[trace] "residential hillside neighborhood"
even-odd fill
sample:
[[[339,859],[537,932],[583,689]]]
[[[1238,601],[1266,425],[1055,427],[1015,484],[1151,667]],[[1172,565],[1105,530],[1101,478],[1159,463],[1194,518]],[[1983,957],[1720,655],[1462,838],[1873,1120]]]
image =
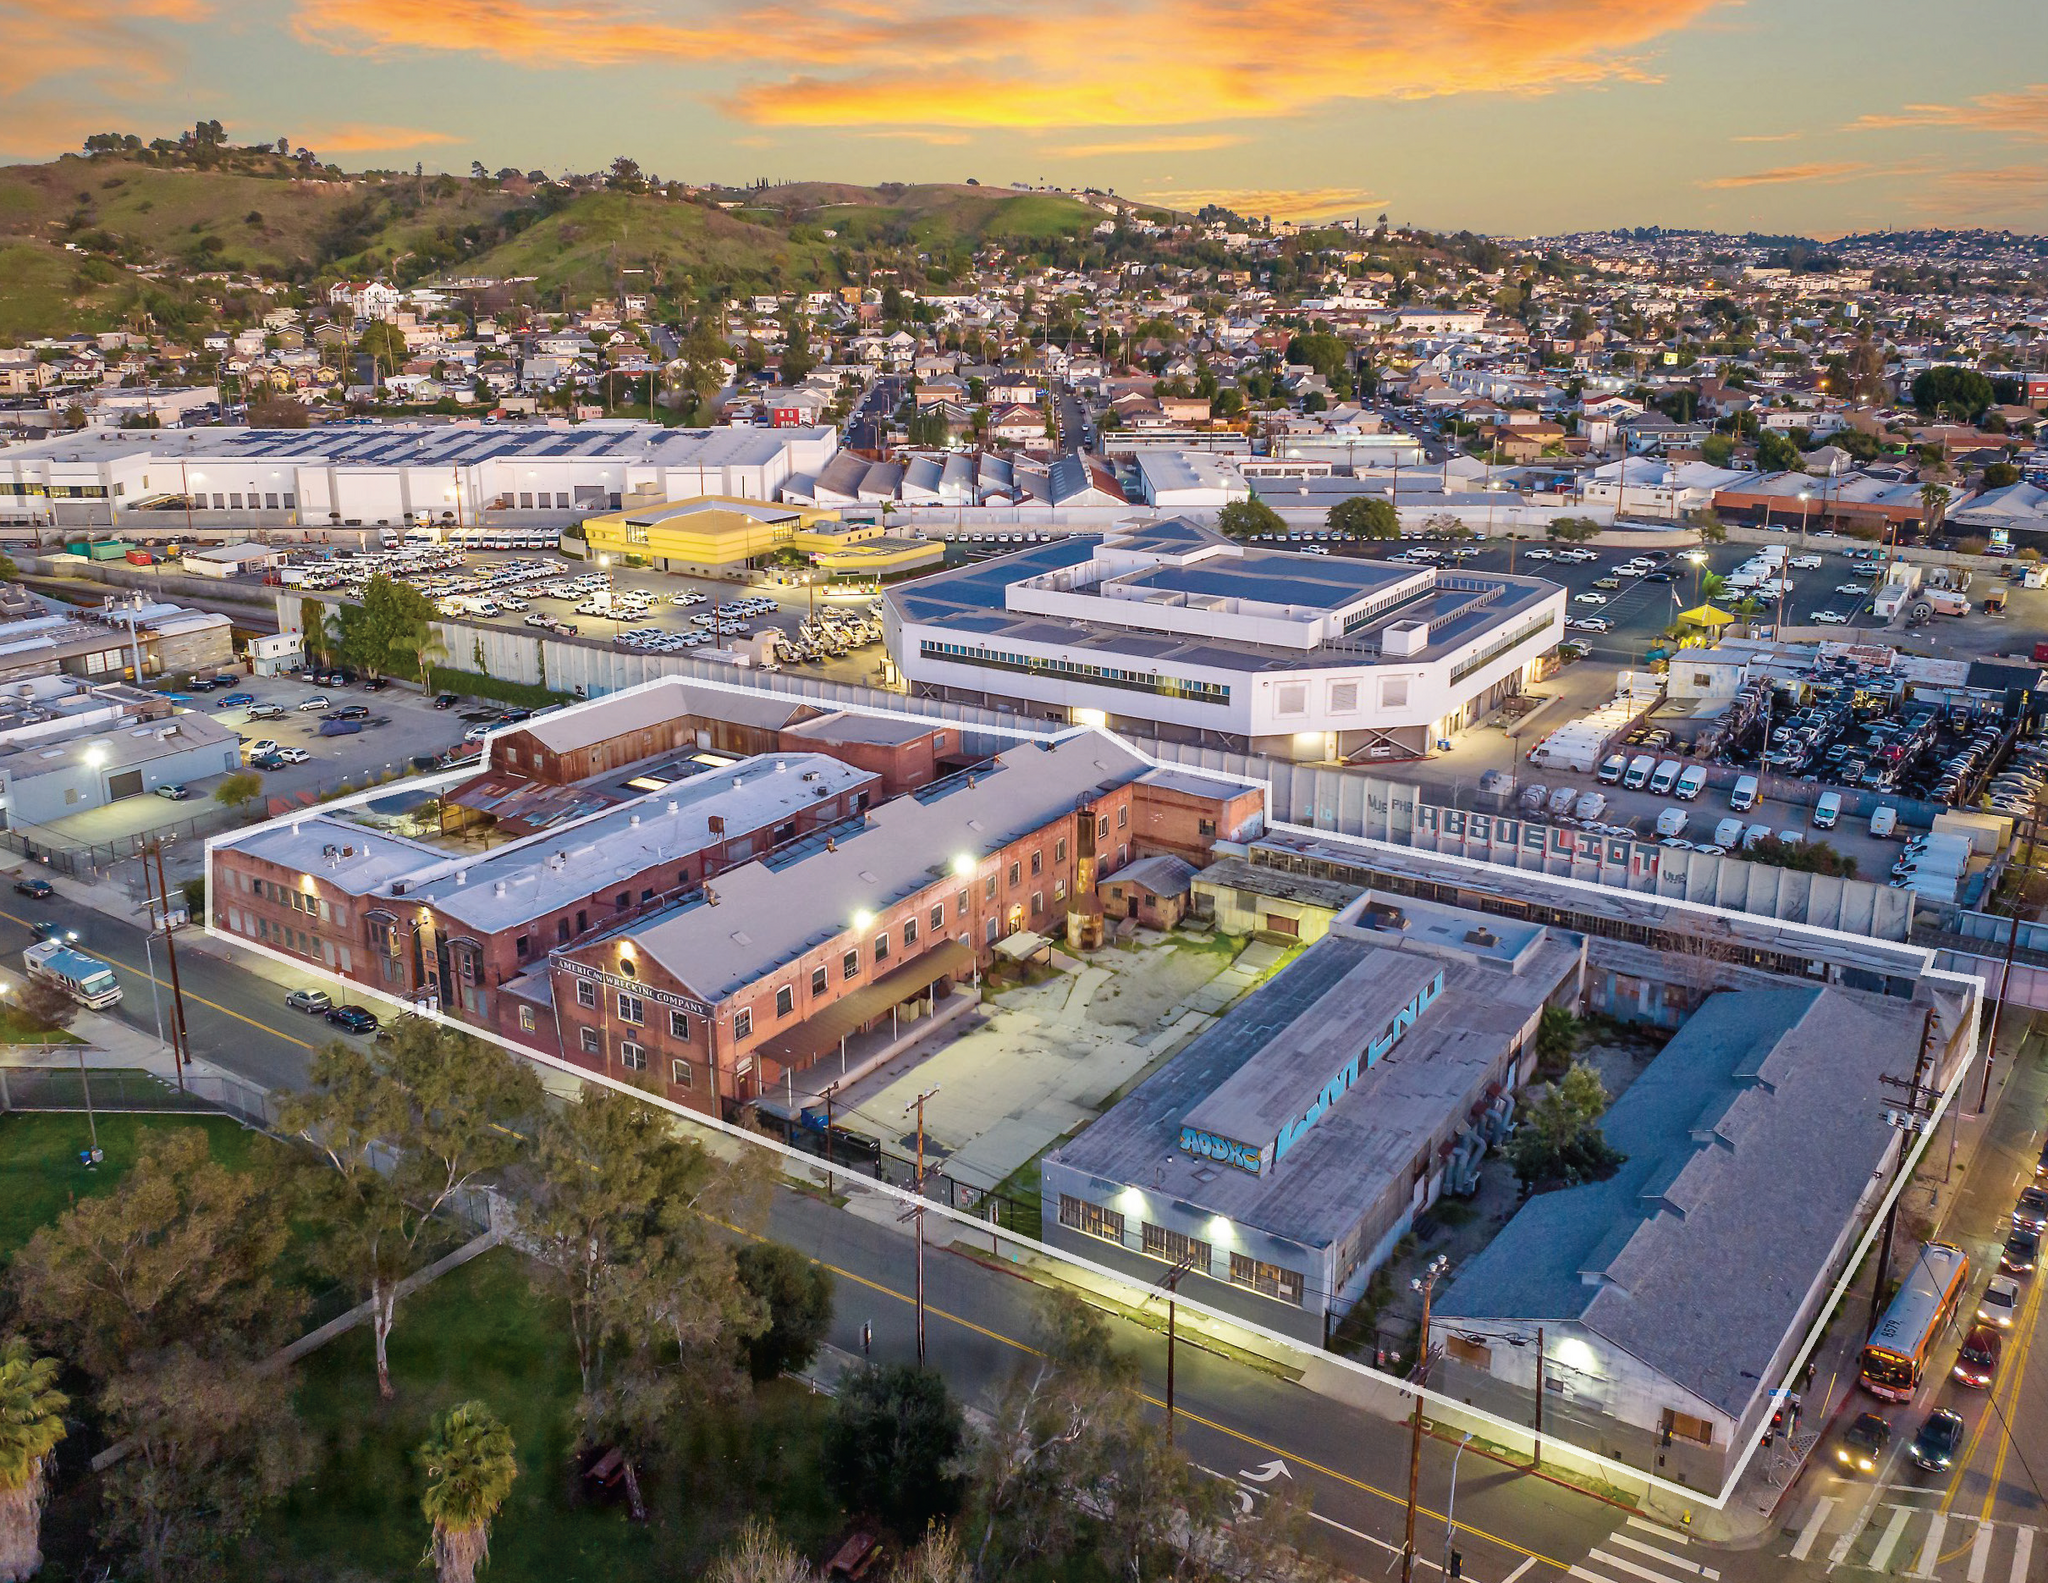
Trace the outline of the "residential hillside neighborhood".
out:
[[[992,235],[914,218],[839,232],[829,194],[663,185],[623,159],[606,173],[555,180],[541,172],[435,177],[422,201],[566,211],[620,203],[795,228],[824,250],[800,266],[787,251],[742,262],[709,246],[617,272],[594,290],[550,289],[535,275],[437,267],[431,250],[232,265],[239,244],[223,244],[166,299],[178,262],[85,205],[48,231],[87,281],[113,255],[143,274],[117,326],[68,327],[85,297],[0,353],[0,427],[21,439],[112,429],[417,421],[559,426],[614,421],[840,429],[846,455],[783,486],[783,499],[809,506],[1090,508],[1215,509],[1256,496],[1300,528],[1354,494],[1391,501],[1405,526],[1514,520],[1517,508],[1686,520],[1706,511],[2026,549],[2048,531],[2037,426],[2048,399],[2048,253],[2004,232],[1855,236],[1832,243],[1656,231],[1507,239],[1435,234],[1363,218],[1314,228],[1211,210],[1195,216],[1133,205],[1106,193],[956,189]],[[115,146],[60,163],[118,189],[180,155]],[[1056,205],[1038,236],[1002,234],[1004,205]],[[24,478],[9,505],[32,520],[45,498]],[[295,188],[321,173],[286,161]]]

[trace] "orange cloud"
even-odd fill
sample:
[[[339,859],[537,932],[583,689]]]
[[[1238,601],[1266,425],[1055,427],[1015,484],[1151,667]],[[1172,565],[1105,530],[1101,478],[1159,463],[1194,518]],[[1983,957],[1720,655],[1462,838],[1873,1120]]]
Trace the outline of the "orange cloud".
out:
[[[1743,144],[1761,144],[1794,141],[1805,135],[1797,130],[1773,134],[1760,134],[1738,135],[1731,138],[1731,142]]]
[[[1725,3],[1721,0],[1388,0],[1375,5],[1331,8],[1319,0],[912,0],[893,8],[865,0],[777,0],[742,11],[713,0],[642,0],[616,7],[589,0],[298,0],[295,26],[302,37],[337,51],[388,54],[446,51],[482,55],[527,67],[716,66],[740,83],[723,102],[742,119],[769,125],[1008,127],[1016,128],[1139,127],[1294,114],[1324,102],[1362,98],[1416,99],[1470,93],[1540,93],[1604,82],[1651,80],[1641,52]],[[791,61],[822,63],[809,72],[791,73]]]
[[[1329,188],[1303,189],[1216,188],[1153,192],[1144,195],[1144,201],[1190,213],[1213,204],[1247,216],[1267,216],[1294,221],[1345,217],[1384,207],[1385,200],[1363,189]]]
[[[430,146],[452,144],[460,141],[455,135],[439,131],[380,124],[349,123],[306,134],[296,141],[322,154],[333,154],[404,150]]]
[[[2036,84],[2020,90],[1979,95],[1962,105],[1910,104],[1896,112],[1867,114],[1848,124],[1843,130],[1860,131],[1945,127],[2002,135],[2021,141],[2048,141],[2048,84]]]
[[[1804,183],[1834,183],[1865,178],[1888,173],[1864,162],[1841,161],[1837,162],[1811,162],[1784,166],[1748,173],[1728,175],[1704,180],[1699,185],[1711,189],[1732,189]]]
[[[154,83],[169,78],[174,62],[165,59],[162,45],[146,25],[160,23],[188,25],[208,21],[213,13],[209,0],[102,0],[93,6],[52,4],[47,0],[0,0],[0,29],[15,60],[31,68],[34,82],[82,72],[111,73],[114,81],[137,77]]]
[[[1074,158],[1209,151],[1238,145],[1245,140],[1237,134],[1219,134],[1174,135],[1062,146],[1051,149],[1051,153]]]

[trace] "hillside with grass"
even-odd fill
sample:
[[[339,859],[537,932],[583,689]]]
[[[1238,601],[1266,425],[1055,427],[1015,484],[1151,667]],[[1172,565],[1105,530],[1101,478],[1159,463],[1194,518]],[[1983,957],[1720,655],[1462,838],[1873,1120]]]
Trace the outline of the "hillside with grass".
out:
[[[560,182],[533,182],[507,169],[495,176],[341,171],[304,153],[161,142],[0,168],[0,336],[8,339],[137,324],[188,331],[232,311],[209,276],[251,276],[312,291],[340,276],[378,276],[406,285],[455,276],[517,282],[505,295],[560,309],[626,288],[649,291],[663,309],[748,290],[834,286],[890,269],[906,284],[957,279],[985,247],[1077,259],[1104,213],[1067,195],[947,184],[861,186],[823,182],[729,190],[652,186],[632,168]]]

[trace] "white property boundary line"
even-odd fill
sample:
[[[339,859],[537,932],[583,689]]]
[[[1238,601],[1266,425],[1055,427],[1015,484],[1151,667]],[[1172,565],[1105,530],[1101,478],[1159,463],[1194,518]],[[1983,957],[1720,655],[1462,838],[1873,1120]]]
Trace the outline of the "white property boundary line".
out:
[[[489,769],[495,731],[484,737],[484,754],[476,763],[444,774],[407,778],[205,839],[208,900],[204,932],[217,939],[343,986],[350,994],[383,1000],[469,1036],[484,1038],[544,1068],[639,1099],[693,1125],[706,1127],[742,1143],[772,1151],[807,1174],[819,1168],[818,1158],[604,1074],[591,1071],[438,1011],[425,1012],[405,1001],[252,940],[213,929],[211,922],[211,884],[215,845],[235,845],[266,830],[359,807],[406,789],[436,790]],[[1971,1051],[1923,1131],[1799,1349],[1782,1385],[1789,1389],[1847,1293],[1856,1272],[1882,1228],[1884,1217],[1905,1186],[1973,1064],[1984,979],[1932,967],[1932,950],[1685,901],[1649,896],[1571,878],[1499,869],[1596,898],[1629,897],[1662,909],[1680,909],[1706,920],[1719,918],[1869,949],[1872,945],[1921,961],[1920,976],[1975,987],[1970,1020]],[[1326,1350],[1305,1348],[1298,1340],[1184,1294],[1181,1303],[1219,1326],[1245,1332],[1289,1354],[1352,1373],[1375,1386],[1421,1400],[1442,1416],[1474,1421],[1499,1432],[1510,1445],[1533,1435],[1532,1428]],[[975,726],[975,730],[1025,743],[1047,743],[1100,729],[1135,758],[1152,767],[1261,790],[1266,798],[1267,830],[1355,848],[1368,859],[1375,853],[1412,854],[1420,850],[1271,819],[1271,783],[1154,759],[1103,728],[1077,728],[1051,735],[1001,727]],[[1621,1488],[1639,1485],[1677,1501],[1724,1510],[1760,1443],[1762,1427],[1713,1496],[1552,1435],[1545,1438]],[[999,1232],[1016,1247],[1083,1271],[1131,1294],[1134,1308],[1150,1296],[1150,1287],[1086,1257],[1015,1233]],[[565,714],[653,688],[699,687],[758,698],[764,693],[816,708],[818,701],[740,684],[664,676],[560,710]],[[860,1178],[864,1190],[953,1221],[980,1236],[992,1233],[989,1224],[881,1181]],[[1466,870],[1479,880],[1499,866],[1461,856],[1421,851],[1425,859]],[[851,711],[932,725],[933,718],[896,711],[856,709]],[[945,721],[948,729],[961,729],[961,722]]]

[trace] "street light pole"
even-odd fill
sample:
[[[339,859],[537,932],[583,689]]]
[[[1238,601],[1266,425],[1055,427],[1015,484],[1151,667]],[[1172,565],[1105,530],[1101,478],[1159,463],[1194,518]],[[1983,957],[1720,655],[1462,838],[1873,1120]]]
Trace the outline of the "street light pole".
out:
[[[935,1085],[919,1094],[903,1109],[907,1116],[914,1108],[916,1116],[916,1174],[915,1187],[919,1200],[912,1212],[915,1224],[915,1313],[917,1358],[921,1366],[926,1359],[926,1345],[924,1207],[923,1203],[925,1182],[924,1148],[925,1140],[924,1109],[926,1101],[940,1092],[940,1085]]]
[[[1401,1564],[1401,1583],[1412,1583],[1415,1554],[1415,1526],[1419,1489],[1419,1470],[1423,1415],[1423,1393],[1429,1366],[1429,1331],[1434,1284],[1449,1265],[1447,1256],[1439,1254],[1426,1266],[1422,1275],[1411,1281],[1411,1288],[1423,1295],[1419,1347],[1413,1376],[1415,1391],[1411,1430],[1409,1483]]]
[[[1454,1513],[1457,1473],[1463,1451],[1472,1439],[1472,1432],[1468,1431],[1454,1454],[1449,1493],[1446,1508],[1446,1531],[1444,1545],[1443,1575],[1447,1578],[1460,1577],[1461,1569],[1455,1571],[1458,1553],[1454,1547],[1456,1528]]]
[[[1177,1291],[1181,1280],[1196,1265],[1196,1255],[1191,1251],[1182,1255],[1171,1269],[1154,1283],[1154,1289],[1167,1291],[1168,1299],[1168,1344],[1165,1407],[1169,1447],[1173,1444],[1175,1424],[1175,1375],[1177,1336]]]
[[[185,1021],[180,978],[174,943],[175,930],[170,921],[170,903],[167,878],[162,856],[162,843],[159,839],[151,841],[145,853],[145,884],[147,884],[149,858],[154,857],[157,880],[157,894],[164,908],[165,926],[164,934],[172,992],[172,1031],[174,1043],[174,1065],[181,1093],[186,1089],[185,1069],[190,1059],[188,1034]]]

